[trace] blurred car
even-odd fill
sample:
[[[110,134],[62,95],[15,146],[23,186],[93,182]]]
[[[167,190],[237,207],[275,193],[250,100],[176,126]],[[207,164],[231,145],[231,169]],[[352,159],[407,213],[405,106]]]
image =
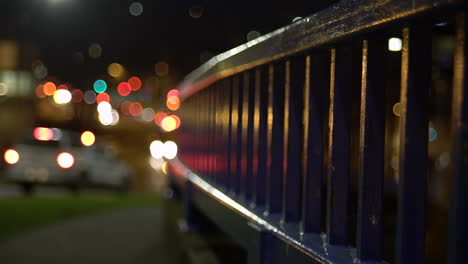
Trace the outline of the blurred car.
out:
[[[116,158],[106,146],[96,141],[93,133],[88,131],[81,134],[74,132],[57,128],[37,127],[21,135],[17,142],[4,152],[4,159],[7,164],[4,173],[6,180],[20,184],[25,193],[32,193],[36,184],[45,184],[64,185],[75,191],[85,186],[102,186],[113,187],[123,190],[127,188],[129,180],[129,169],[125,164]]]

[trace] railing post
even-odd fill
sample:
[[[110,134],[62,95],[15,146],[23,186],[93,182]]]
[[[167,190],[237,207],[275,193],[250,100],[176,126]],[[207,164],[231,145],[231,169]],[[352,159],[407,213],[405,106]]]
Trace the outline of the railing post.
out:
[[[451,203],[450,228],[449,233],[448,262],[460,264],[466,262],[468,258],[468,230],[467,226],[468,222],[468,197],[466,187],[468,184],[467,174],[468,170],[468,105],[467,99],[468,91],[468,84],[466,80],[468,76],[467,67],[467,59],[466,55],[467,49],[467,42],[466,38],[467,34],[466,15],[466,11],[462,11],[457,16],[454,67],[453,92],[452,115],[452,189],[453,195]]]
[[[432,61],[431,44],[432,39],[431,34],[430,24],[416,24],[409,28],[404,28],[403,35],[401,82],[401,101],[402,109],[400,117],[400,148],[398,194],[398,224],[396,254],[396,263],[424,263],[425,219],[425,206],[427,167],[428,130],[427,103],[428,93],[431,82]]]
[[[384,62],[381,57],[384,52],[386,52],[384,43],[379,40],[364,40],[362,50],[362,73],[361,96],[360,125],[359,176],[358,193],[359,191],[358,210],[357,235],[357,250],[358,258],[363,261],[381,261],[382,235],[382,214],[383,192],[384,160],[385,130],[385,93]]]
[[[327,235],[328,243],[335,245],[348,245],[348,216],[350,164],[350,144],[351,100],[350,92],[352,83],[351,72],[352,58],[349,49],[342,47],[331,49],[330,88],[329,136],[328,156],[327,215]]]
[[[296,222],[300,220],[301,192],[302,164],[301,160],[303,140],[302,135],[303,93],[305,82],[305,56],[301,56],[292,58],[286,62],[285,102],[284,146],[284,156],[283,193],[282,218],[282,222]]]
[[[271,157],[271,164],[268,178],[267,207],[267,213],[278,213],[281,209],[282,189],[283,155],[283,137],[284,115],[284,95],[285,73],[285,62],[280,62],[275,64],[273,69],[270,73],[272,78],[271,93],[272,93],[271,108],[271,114],[272,122],[270,142],[267,144],[271,144],[271,149],[270,153]]]
[[[328,88],[330,75],[329,68],[323,65],[329,65],[329,54],[315,54],[306,57],[306,78],[304,88],[304,100],[303,127],[304,131],[303,156],[302,160],[303,166],[303,175],[302,190],[303,194],[302,217],[301,231],[305,232],[320,233],[322,222],[322,204],[323,196],[322,192],[324,172],[323,166],[324,162],[324,115],[326,103],[324,101]]]

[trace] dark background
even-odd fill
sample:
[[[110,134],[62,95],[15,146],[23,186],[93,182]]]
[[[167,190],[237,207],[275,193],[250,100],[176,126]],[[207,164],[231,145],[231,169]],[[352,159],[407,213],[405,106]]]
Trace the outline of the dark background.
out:
[[[89,79],[93,79],[106,72],[106,66],[113,62],[122,63],[129,72],[136,74],[154,74],[154,64],[159,61],[166,61],[175,77],[179,79],[197,67],[210,56],[223,52],[247,41],[247,33],[253,29],[262,35],[291,23],[294,18],[307,16],[337,1],[335,0],[275,2],[263,1],[158,1],[139,0],[145,9],[140,16],[132,16],[129,12],[129,5],[134,1],[118,0],[19,0],[11,1],[1,0],[0,5],[0,39],[15,40],[31,45],[37,49],[37,59],[42,60],[49,70],[49,74],[56,76],[63,81],[82,86]],[[88,48],[91,43],[100,43],[103,49],[102,57],[95,59],[88,57]],[[202,16],[198,18],[191,17],[189,11],[194,5],[203,8]],[[23,67],[28,67],[28,61],[23,62]]]

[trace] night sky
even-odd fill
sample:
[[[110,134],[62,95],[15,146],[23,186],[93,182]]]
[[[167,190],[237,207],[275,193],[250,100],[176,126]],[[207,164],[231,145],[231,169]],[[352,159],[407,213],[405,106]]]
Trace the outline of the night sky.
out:
[[[129,5],[135,1],[119,0],[17,0],[0,2],[0,10],[4,11],[0,18],[0,39],[18,40],[37,48],[37,58],[43,61],[52,75],[58,76],[61,80],[73,83],[79,83],[106,73],[106,66],[113,62],[118,62],[124,65],[129,72],[136,74],[154,74],[154,64],[159,61],[165,61],[170,65],[171,73],[180,78],[200,65],[201,54],[204,59],[237,46],[247,41],[247,33],[252,30],[265,34],[290,23],[297,16],[307,16],[336,1],[329,0],[311,1],[291,1],[274,4],[268,1],[181,1],[139,0],[144,9],[140,16],[132,16],[129,11]],[[102,56],[96,59],[92,58],[88,55],[88,48],[91,43],[99,43],[102,47]],[[200,6],[203,12],[199,18],[190,17],[189,11],[192,6]]]

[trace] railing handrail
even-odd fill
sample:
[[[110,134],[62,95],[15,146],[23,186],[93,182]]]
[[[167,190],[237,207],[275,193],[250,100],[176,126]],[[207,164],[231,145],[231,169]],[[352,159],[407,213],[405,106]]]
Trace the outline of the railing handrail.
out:
[[[464,2],[463,0],[415,0],[411,1],[373,0],[342,0],[334,5],[292,24],[286,26],[220,54],[214,57],[187,75],[178,87],[180,91],[180,98],[183,100],[200,90],[221,79],[275,60],[318,46],[331,43],[338,40],[370,29],[375,30],[377,27],[421,13],[435,7],[440,7],[450,4],[458,4]],[[359,5],[357,10],[352,9]]]

